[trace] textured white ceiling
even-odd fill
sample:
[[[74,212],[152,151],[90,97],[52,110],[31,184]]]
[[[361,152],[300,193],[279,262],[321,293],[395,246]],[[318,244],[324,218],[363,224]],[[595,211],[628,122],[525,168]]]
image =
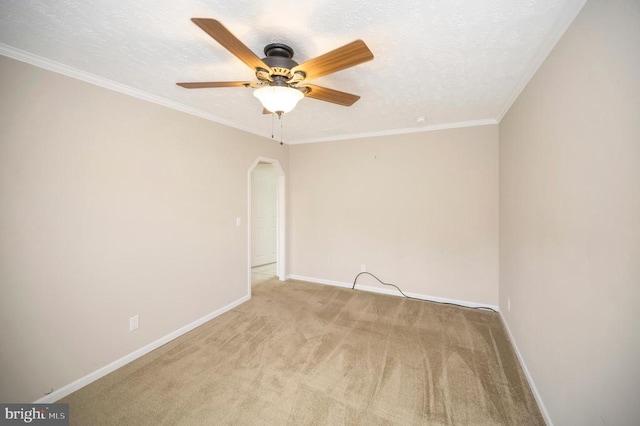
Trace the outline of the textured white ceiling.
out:
[[[186,0],[182,1],[134,0],[1,0],[0,9],[0,53],[14,57],[181,109],[270,138],[272,117],[261,113],[262,108],[250,89],[230,88],[188,90],[176,86],[175,82],[196,81],[254,80],[253,71],[223,48],[189,20],[193,17],[216,18],[261,58],[265,44],[280,41],[294,48],[296,61],[300,63],[360,38],[365,41],[375,56],[375,60],[312,81],[316,84],[362,96],[351,108],[305,98],[284,119],[284,142],[293,143],[340,139],[368,135],[402,133],[499,121],[586,0],[409,0],[394,2],[386,0],[319,0],[303,1],[281,0]],[[417,117],[426,117],[426,124],[417,123]],[[281,136],[276,118],[276,139]]]

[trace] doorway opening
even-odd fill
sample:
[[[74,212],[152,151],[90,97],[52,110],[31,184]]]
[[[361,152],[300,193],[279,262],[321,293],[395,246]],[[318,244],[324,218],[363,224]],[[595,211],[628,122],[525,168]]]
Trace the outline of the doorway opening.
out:
[[[285,281],[285,176],[282,168],[277,160],[265,158],[257,158],[249,170],[248,177],[248,239],[249,295],[253,285],[274,279]]]

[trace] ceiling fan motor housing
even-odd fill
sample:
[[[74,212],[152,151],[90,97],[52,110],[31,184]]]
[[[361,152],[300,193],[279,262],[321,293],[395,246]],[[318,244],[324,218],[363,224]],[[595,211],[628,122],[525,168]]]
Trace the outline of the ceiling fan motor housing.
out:
[[[264,50],[266,57],[261,60],[272,69],[274,75],[280,75],[289,78],[292,76],[291,69],[298,65],[298,63],[292,60],[294,53],[293,48],[281,43],[274,43],[267,45]]]
[[[283,57],[291,59],[294,55],[293,49],[287,45],[280,43],[272,43],[264,47],[264,54],[268,57]]]

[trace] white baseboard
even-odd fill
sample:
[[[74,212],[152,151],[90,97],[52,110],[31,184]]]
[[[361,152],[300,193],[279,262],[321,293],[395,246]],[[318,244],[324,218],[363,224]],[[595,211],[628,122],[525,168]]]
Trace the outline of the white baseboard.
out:
[[[499,307],[495,305],[465,301],[426,295],[416,293],[404,292],[404,294],[410,297],[421,299],[428,301],[443,303],[450,303],[473,308],[488,308],[499,312]],[[286,278],[302,281],[341,287],[348,288],[352,288],[353,283],[342,282],[298,275],[290,274]],[[385,288],[368,286],[357,284],[355,289],[360,290],[397,296],[402,296],[398,290],[391,288]]]
[[[77,380],[60,388],[45,396],[35,401],[34,403],[53,403],[58,400],[105,376],[123,366],[141,357],[184,334],[230,310],[250,299],[250,295],[247,295],[197,320],[192,322],[141,348]]]
[[[500,317],[509,337],[509,338],[514,349],[529,385],[540,410],[544,420],[547,426],[553,426],[553,423],[538,391],[531,375],[519,350],[515,340],[508,325],[504,316],[500,312]]]

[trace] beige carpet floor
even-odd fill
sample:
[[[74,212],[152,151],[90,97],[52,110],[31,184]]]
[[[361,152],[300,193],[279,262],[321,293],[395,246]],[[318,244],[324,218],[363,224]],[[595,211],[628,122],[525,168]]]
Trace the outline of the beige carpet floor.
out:
[[[492,312],[436,304],[354,290],[293,281],[265,280],[254,285],[251,300],[61,400],[70,404],[70,425],[463,425],[544,425],[543,420],[498,315]]]

